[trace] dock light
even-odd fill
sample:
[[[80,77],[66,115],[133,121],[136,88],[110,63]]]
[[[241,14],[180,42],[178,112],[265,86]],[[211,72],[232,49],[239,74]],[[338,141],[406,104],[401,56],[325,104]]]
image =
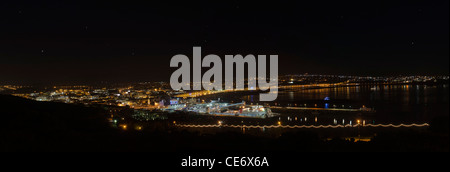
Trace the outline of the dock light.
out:
[[[357,124],[360,124],[360,120],[357,120]]]
[[[281,125],[281,121],[278,121],[278,125]]]
[[[218,125],[222,125],[223,122],[222,121],[218,121]]]

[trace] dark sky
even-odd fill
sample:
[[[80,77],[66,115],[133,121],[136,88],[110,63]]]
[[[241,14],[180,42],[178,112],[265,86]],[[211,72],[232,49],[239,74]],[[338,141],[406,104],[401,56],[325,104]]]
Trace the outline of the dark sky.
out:
[[[137,81],[168,81],[174,68],[169,67],[170,58],[177,54],[185,54],[192,58],[192,46],[202,46],[202,55],[213,53],[222,56],[228,54],[279,54],[279,74],[299,74],[304,73],[362,75],[428,75],[449,74],[449,0],[399,1],[330,1],[280,2],[276,1],[245,3],[238,1],[226,1],[227,3],[189,1],[182,3],[158,3],[151,1],[140,3],[129,1],[114,2],[108,1],[101,2],[21,1],[7,1],[0,1],[0,82],[35,83],[95,82],[106,81],[116,82]]]

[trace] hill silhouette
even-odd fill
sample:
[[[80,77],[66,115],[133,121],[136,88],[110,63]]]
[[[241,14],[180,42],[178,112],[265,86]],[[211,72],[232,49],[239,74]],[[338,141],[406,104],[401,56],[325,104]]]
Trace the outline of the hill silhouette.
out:
[[[95,150],[99,139],[95,139],[99,136],[104,136],[105,134],[114,132],[109,127],[103,112],[100,109],[60,103],[50,102],[38,102],[17,97],[5,95],[0,95],[0,116],[2,123],[0,126],[0,135],[3,139],[0,143],[0,151],[45,151],[68,150]],[[96,140],[91,142],[88,140]]]

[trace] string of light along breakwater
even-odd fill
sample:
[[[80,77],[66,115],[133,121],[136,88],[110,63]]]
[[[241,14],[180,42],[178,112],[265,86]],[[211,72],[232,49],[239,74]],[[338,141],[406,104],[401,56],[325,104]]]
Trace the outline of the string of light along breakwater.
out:
[[[277,90],[284,89],[298,89],[317,88],[321,88],[340,87],[359,86],[361,84],[357,83],[340,82],[340,83],[320,84],[313,84],[293,85],[285,85],[277,86]],[[192,92],[175,95],[173,96],[176,97],[186,98],[189,97],[198,97],[215,94],[230,92],[249,91],[248,87],[243,89],[225,90],[208,90],[194,91]]]
[[[391,127],[395,128],[406,127],[428,127],[429,125],[428,123],[425,123],[421,124],[396,124],[398,125],[390,124],[367,124],[363,125],[359,124],[351,125],[350,124],[344,125],[295,125],[244,125],[229,125],[225,124],[207,125],[195,125],[179,124],[175,124],[175,126],[185,128],[344,128],[349,127],[347,128],[364,127]]]

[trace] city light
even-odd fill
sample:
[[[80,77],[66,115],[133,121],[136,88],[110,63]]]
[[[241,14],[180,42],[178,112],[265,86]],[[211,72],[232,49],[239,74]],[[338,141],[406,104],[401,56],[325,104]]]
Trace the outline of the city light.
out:
[[[266,156],[271,169],[287,169],[292,165],[291,171],[309,170],[308,165],[322,171],[325,165],[338,170],[366,170],[376,167],[386,169],[399,164],[402,158],[367,160],[371,153],[352,154],[358,161],[344,158],[312,159],[322,165],[314,166],[301,158],[308,159],[304,152],[448,152],[449,148],[449,46],[449,1],[403,1],[399,2],[357,1],[332,1],[252,2],[240,1],[218,2],[213,1],[172,3],[151,1],[129,2],[70,2],[54,1],[42,3],[26,0],[31,2],[8,1],[0,3],[1,22],[0,55],[0,151],[99,152],[162,152],[146,154],[144,165],[131,156],[132,164],[123,164],[121,158],[114,158],[118,163],[101,163],[99,158],[94,164],[132,167],[142,165],[148,170],[182,171],[216,169],[264,171],[269,168],[251,168]],[[401,166],[402,170],[422,163],[433,171],[438,161],[431,165],[416,157],[427,159],[434,156],[408,156],[418,161]],[[331,165],[338,159],[344,160],[343,165]],[[288,152],[290,156],[269,152]],[[82,164],[74,161],[68,168]],[[213,152],[227,152],[225,157]],[[54,161],[47,161],[49,167]]]

